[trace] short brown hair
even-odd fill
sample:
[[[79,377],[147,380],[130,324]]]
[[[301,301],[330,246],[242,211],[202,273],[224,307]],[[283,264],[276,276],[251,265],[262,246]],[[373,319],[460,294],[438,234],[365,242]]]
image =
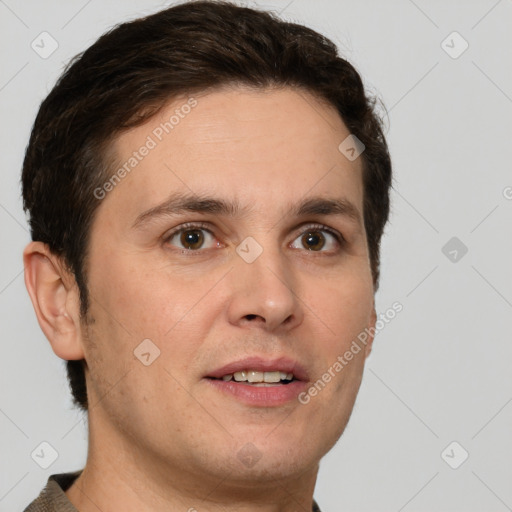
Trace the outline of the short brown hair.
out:
[[[347,127],[366,147],[363,155],[364,217],[374,288],[378,288],[380,241],[389,213],[389,191],[391,184],[391,163],[380,119],[376,112],[374,99],[366,95],[360,76],[351,64],[339,56],[335,45],[323,36],[304,26],[283,21],[273,14],[221,1],[192,1],[177,5],[147,17],[119,25],[103,35],[90,47],[71,61],[53,89],[41,105],[32,130],[23,165],[22,180],[24,207],[29,213],[32,239],[44,242],[54,254],[61,256],[75,276],[80,295],[82,317],[86,317],[88,309],[87,274],[86,263],[91,224],[99,203],[93,191],[109,178],[107,151],[116,137],[125,130],[145,122],[174,97],[230,84],[263,88],[288,86],[304,90],[336,108]],[[67,361],[68,376],[75,404],[84,410],[88,408],[83,361]]]

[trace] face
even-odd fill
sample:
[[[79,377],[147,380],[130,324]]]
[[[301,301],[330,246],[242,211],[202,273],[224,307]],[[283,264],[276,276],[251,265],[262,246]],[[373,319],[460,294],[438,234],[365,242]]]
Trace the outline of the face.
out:
[[[185,479],[190,474],[203,481],[228,477],[232,485],[290,477],[316,470],[318,461],[336,441],[347,424],[360,383],[368,345],[337,372],[331,369],[362,331],[374,323],[373,287],[363,220],[363,196],[361,158],[350,162],[337,148],[349,133],[337,113],[305,93],[289,89],[257,91],[235,87],[175,101],[147,123],[121,135],[114,144],[120,166],[130,170],[106,187],[92,229],[87,271],[91,306],[83,334],[90,411],[91,441],[109,451],[131,453],[143,470]],[[320,379],[316,393],[306,393]],[[322,378],[331,368],[330,379]]]

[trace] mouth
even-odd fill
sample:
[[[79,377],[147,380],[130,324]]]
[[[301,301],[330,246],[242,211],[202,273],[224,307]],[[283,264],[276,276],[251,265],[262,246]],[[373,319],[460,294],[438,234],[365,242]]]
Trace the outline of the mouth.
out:
[[[222,376],[221,380],[225,382],[233,381],[238,382],[243,382],[256,387],[271,387],[279,385],[285,385],[290,383],[294,380],[296,380],[293,373],[278,370],[274,371],[243,370],[228,374]]]
[[[285,358],[270,360],[257,357],[253,357],[231,363],[220,368],[208,374],[205,378],[216,390],[247,405],[268,407],[282,405],[296,399],[299,393],[306,388],[308,380],[306,371],[298,362]]]

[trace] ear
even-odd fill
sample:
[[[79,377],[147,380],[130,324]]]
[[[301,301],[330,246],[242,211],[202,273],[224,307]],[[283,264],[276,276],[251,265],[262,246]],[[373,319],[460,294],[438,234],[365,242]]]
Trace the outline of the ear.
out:
[[[370,319],[368,327],[369,336],[365,346],[365,359],[370,355],[376,331],[376,324],[377,318],[375,306],[374,302],[372,311],[370,315]]]
[[[26,247],[23,254],[25,273],[25,283],[33,305],[40,327],[49,341],[55,354],[65,360],[77,360],[84,359],[84,352],[82,346],[79,293],[74,277],[66,268],[61,258],[51,253],[47,245],[40,242],[31,242]]]

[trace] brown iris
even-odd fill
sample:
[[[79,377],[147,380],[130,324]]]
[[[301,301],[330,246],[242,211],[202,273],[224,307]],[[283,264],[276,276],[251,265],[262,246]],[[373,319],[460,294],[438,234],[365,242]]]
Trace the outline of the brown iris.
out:
[[[180,237],[180,241],[183,246],[187,249],[199,249],[203,245],[204,241],[204,235],[202,230],[196,229],[188,230],[182,232]]]
[[[308,250],[312,250],[316,251],[322,249],[325,244],[325,236],[318,231],[307,231],[302,236],[301,240],[303,244]]]

